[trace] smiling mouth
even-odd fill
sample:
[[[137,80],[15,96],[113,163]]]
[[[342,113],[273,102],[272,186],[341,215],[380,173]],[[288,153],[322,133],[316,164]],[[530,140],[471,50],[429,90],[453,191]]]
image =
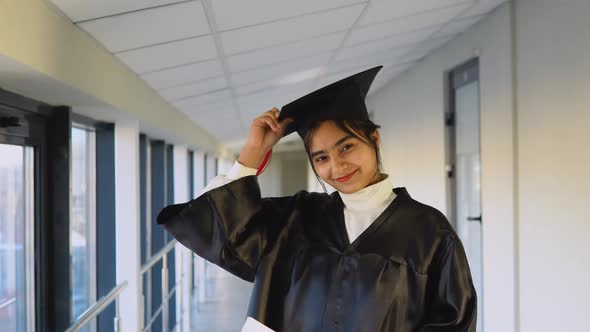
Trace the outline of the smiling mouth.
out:
[[[354,174],[358,170],[356,170],[347,175],[339,178],[334,179],[339,182],[345,182],[349,180]]]

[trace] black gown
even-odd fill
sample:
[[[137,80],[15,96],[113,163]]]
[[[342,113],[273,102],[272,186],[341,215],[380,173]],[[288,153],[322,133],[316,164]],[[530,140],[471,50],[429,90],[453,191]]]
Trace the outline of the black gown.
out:
[[[354,241],[350,244],[344,222],[343,204],[337,191],[330,195],[301,191],[293,196],[278,198],[262,198],[256,176],[247,176],[210,191],[187,203],[171,205],[162,210],[157,219],[179,242],[202,257],[241,278],[254,283],[247,314],[276,331],[352,331],[356,332],[397,331],[476,331],[476,295],[462,244],[444,215],[436,209],[412,199],[405,188],[394,188],[396,198],[374,222]]]

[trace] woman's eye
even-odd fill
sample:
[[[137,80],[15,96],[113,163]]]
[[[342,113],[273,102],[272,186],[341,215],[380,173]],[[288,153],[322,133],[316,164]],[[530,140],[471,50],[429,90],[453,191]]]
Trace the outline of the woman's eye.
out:
[[[343,152],[348,150],[354,146],[351,144],[346,144],[343,148],[342,150]]]
[[[320,157],[317,157],[315,160],[316,163],[318,163],[322,162],[327,158],[323,156]]]

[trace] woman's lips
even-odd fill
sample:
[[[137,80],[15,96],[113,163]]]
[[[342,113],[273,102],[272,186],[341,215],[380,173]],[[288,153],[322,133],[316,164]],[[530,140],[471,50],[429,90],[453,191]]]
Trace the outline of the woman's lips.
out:
[[[356,170],[351,173],[345,176],[338,178],[335,179],[336,181],[341,182],[345,182],[349,180],[354,174],[356,171]]]

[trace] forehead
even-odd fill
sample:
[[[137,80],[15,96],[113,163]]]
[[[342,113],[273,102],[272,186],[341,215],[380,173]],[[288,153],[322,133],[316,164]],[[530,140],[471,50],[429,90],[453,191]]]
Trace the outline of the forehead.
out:
[[[327,149],[333,147],[342,137],[349,135],[345,132],[332,121],[323,121],[320,125],[314,132],[310,144],[311,150],[314,151]]]

